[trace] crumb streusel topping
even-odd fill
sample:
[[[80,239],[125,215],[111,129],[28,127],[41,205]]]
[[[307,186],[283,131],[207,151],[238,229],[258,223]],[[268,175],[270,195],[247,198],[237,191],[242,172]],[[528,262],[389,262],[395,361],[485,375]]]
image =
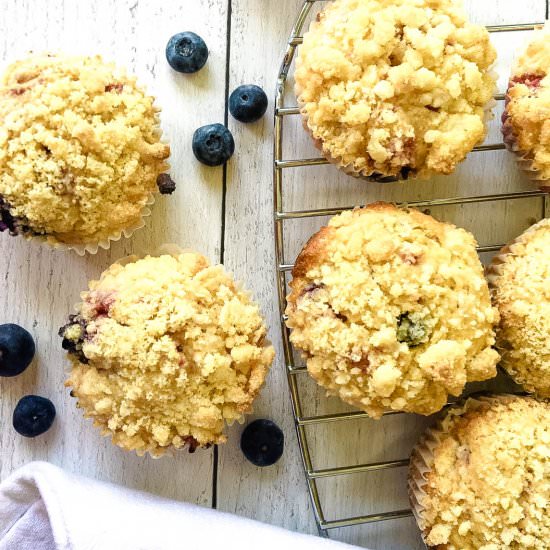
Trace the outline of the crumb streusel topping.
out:
[[[519,58],[513,68],[507,96],[507,107],[503,117],[505,138],[512,139],[517,145],[533,162],[533,168],[541,172],[542,179],[550,179],[550,26],[548,21],[543,28],[535,32],[534,37],[523,54]],[[511,131],[511,135],[507,137],[507,124]]]
[[[497,311],[491,306],[489,291],[476,250],[476,242],[471,234],[450,224],[442,223],[415,210],[402,210],[385,202],[337,215],[309,241],[299,256],[293,271],[287,312],[292,341],[305,355],[309,372],[322,387],[376,418],[388,409],[430,414],[444,407],[448,394],[459,395],[467,382],[495,377],[499,355],[492,347],[495,341],[493,326],[497,319]]]
[[[406,178],[410,175],[425,178],[435,174],[449,174],[485,136],[485,111],[495,89],[495,79],[489,71],[497,56],[485,28],[468,22],[463,9],[455,0],[336,0],[328,5],[306,34],[297,59],[295,76],[297,96],[310,131],[328,157],[336,161],[348,171],[362,176],[379,175]]]
[[[71,244],[98,242],[139,222],[142,210],[151,194],[156,191],[156,177],[167,169],[168,145],[160,141],[158,109],[153,104],[153,100],[136,84],[137,80],[98,57],[36,55],[10,65],[0,83],[0,196],[9,208],[9,215],[21,222],[17,225],[32,233],[50,236],[60,242]]]
[[[440,550],[550,550],[550,422],[550,403],[523,397],[502,397],[489,400],[468,400],[464,410],[458,414],[452,410],[443,423],[444,432],[439,434],[433,453],[431,468],[424,476],[427,482],[423,489],[426,495],[415,495],[422,509],[419,525],[424,534],[427,545]],[[413,452],[411,476],[419,475],[414,470],[415,456]]]
[[[211,266],[203,256],[191,251],[175,256],[148,257],[124,265],[114,264],[83,293],[81,310],[61,331],[65,347],[70,353],[72,368],[67,382],[83,410],[118,445],[127,450],[161,456],[168,447],[181,448],[187,443],[191,448],[225,442],[224,425],[239,419],[250,410],[252,401],[262,386],[274,356],[273,348],[266,339],[266,328],[257,306],[220,266]]]
[[[546,219],[527,231],[511,245],[511,249],[503,251],[502,262],[497,267],[498,273],[490,277],[493,288],[493,300],[500,312],[500,323],[497,329],[497,345],[502,356],[502,365],[516,381],[523,384],[527,390],[546,398],[550,397],[550,219]]]

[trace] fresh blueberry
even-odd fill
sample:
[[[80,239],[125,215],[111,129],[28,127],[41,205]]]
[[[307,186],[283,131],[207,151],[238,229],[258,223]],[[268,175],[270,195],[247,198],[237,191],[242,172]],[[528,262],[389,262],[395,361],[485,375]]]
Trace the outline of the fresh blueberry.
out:
[[[195,156],[200,162],[209,166],[217,166],[222,165],[227,162],[234,152],[235,146],[232,134],[226,127],[221,124],[211,124],[198,128],[194,133],[192,143],[193,152]]]
[[[194,73],[200,70],[206,63],[209,54],[208,49],[203,39],[193,32],[182,32],[171,37],[166,48],[166,57],[169,64],[172,68],[178,72],[185,73]]]
[[[241,437],[241,449],[246,458],[255,465],[262,467],[273,465],[279,460],[283,453],[284,447],[284,435],[280,428],[272,421],[264,419],[259,419],[250,423],[244,430]]]
[[[42,434],[49,430],[52,425],[56,415],[56,411],[54,405],[49,399],[33,395],[29,395],[22,398],[16,406],[13,415],[13,425],[16,431],[21,435],[32,438]]]
[[[35,343],[30,333],[20,326],[13,324],[4,324],[0,326],[0,376],[7,377],[11,377],[21,374],[30,364],[35,354]]]
[[[268,104],[268,99],[263,89],[255,85],[242,85],[235,89],[232,93],[229,99],[229,109],[232,116],[237,120],[244,123],[250,123],[259,120],[266,112]]]

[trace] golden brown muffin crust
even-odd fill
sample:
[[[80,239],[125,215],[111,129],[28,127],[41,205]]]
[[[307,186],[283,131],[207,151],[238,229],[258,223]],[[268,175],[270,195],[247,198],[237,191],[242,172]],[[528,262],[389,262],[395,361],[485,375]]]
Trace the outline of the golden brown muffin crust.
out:
[[[542,180],[550,179],[550,27],[550,23],[546,23],[545,27],[535,32],[533,39],[517,61],[513,69],[507,96],[507,107],[503,118],[505,139],[509,145],[516,145],[533,163],[532,167],[540,172]]]
[[[225,423],[239,420],[250,408],[264,381],[274,356],[273,348],[266,339],[266,329],[257,307],[220,266],[211,266],[203,256],[192,251],[173,256],[148,257],[124,265],[114,264],[82,294],[83,302],[79,312],[61,332],[65,347],[71,350],[71,371],[67,382],[82,408],[114,443],[127,450],[160,455],[168,448],[223,443],[226,439],[223,432]]]
[[[461,6],[455,0],[336,0],[327,5],[305,35],[296,63],[296,94],[309,131],[327,157],[351,173],[364,176],[379,175],[406,178],[410,175],[425,178],[435,174],[449,174],[485,136],[485,110],[495,88],[495,80],[488,70],[497,57],[485,28],[468,22]]]
[[[402,410],[430,415],[446,403],[448,394],[459,395],[467,381],[487,379],[495,375],[498,355],[491,347],[494,343],[493,325],[497,317],[496,310],[491,307],[489,293],[472,234],[414,210],[403,210],[386,203],[378,203],[333,217],[329,225],[309,240],[296,262],[286,311],[293,344],[303,352],[310,374],[331,393],[377,417],[385,410]]]
[[[47,235],[57,241],[69,244],[94,243],[101,241],[139,223],[142,211],[152,193],[156,192],[156,178],[169,167],[165,160],[169,155],[169,146],[160,141],[158,110],[149,96],[136,84],[136,80],[99,57],[83,57],[60,55],[36,55],[8,66],[0,84],[0,197],[9,207],[10,214],[35,234]]]
[[[432,454],[426,462],[427,447],[421,442],[411,457],[411,477],[421,479],[422,490],[416,492],[413,504],[420,503],[420,526],[428,546],[438,550],[546,550],[550,548],[550,516],[547,509],[550,503],[550,404],[531,398],[503,396],[482,400],[469,400],[463,408],[451,410],[434,436],[428,436],[428,446]],[[415,467],[419,464],[428,466],[429,471],[423,474]]]

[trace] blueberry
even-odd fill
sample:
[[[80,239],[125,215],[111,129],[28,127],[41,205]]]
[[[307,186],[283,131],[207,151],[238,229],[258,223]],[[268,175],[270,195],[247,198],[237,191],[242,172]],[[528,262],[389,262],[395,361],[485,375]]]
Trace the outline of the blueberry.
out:
[[[264,91],[259,86],[253,85],[242,85],[235,89],[230,96],[229,101],[229,109],[232,116],[237,120],[244,123],[254,122],[260,119],[266,112],[268,104],[268,99]]]
[[[232,134],[226,127],[221,124],[211,124],[198,128],[194,133],[192,143],[193,152],[195,156],[200,162],[209,166],[216,166],[223,165],[234,153],[235,146]]]
[[[208,49],[203,39],[193,32],[182,32],[171,37],[166,47],[166,57],[169,64],[174,70],[183,73],[194,73],[200,70],[206,63],[209,54]]]
[[[244,430],[241,437],[241,449],[246,458],[255,465],[262,467],[273,465],[279,460],[283,453],[284,447],[284,435],[280,428],[272,421],[264,419],[259,419],[250,423]]]
[[[399,342],[405,343],[410,347],[414,347],[427,342],[430,336],[427,324],[420,318],[418,314],[410,313],[407,313],[400,315],[397,321],[397,338]]]
[[[11,377],[21,374],[30,364],[35,354],[35,343],[30,333],[20,326],[13,324],[4,324],[0,326],[0,376],[7,377]]]
[[[176,189],[176,183],[172,179],[169,174],[164,173],[157,176],[157,184],[160,194],[172,194]]]
[[[56,412],[54,405],[49,399],[33,395],[29,395],[22,398],[16,406],[13,415],[13,425],[16,431],[21,435],[32,438],[42,434],[49,430],[52,425],[55,418]]]

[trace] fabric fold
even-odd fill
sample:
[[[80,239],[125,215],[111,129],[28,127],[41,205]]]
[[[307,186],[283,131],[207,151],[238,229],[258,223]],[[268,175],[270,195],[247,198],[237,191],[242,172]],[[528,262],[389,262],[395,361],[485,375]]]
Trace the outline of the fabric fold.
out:
[[[233,515],[186,503],[174,501],[68,473],[46,462],[33,462],[19,469],[0,485],[0,550],[176,550],[199,547],[203,550],[226,548],[274,550],[346,550],[354,547],[330,540],[292,532]]]

